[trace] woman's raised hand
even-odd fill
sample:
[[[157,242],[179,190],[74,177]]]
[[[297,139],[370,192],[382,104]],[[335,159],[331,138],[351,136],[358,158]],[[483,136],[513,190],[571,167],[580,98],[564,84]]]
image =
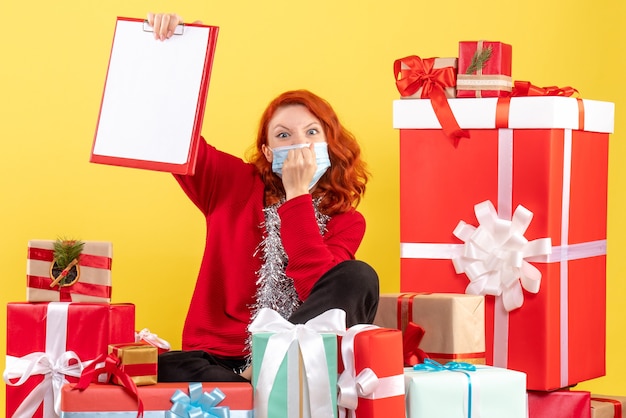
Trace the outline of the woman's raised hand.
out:
[[[176,26],[183,23],[183,18],[175,13],[148,13],[147,19],[149,24],[153,29],[155,39],[163,41],[173,36]]]

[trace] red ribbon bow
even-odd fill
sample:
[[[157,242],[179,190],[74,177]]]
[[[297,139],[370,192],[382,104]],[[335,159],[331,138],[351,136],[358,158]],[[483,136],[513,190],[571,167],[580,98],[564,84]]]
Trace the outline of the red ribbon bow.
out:
[[[568,86],[560,88],[556,86],[540,87],[534,85],[527,81],[515,81],[511,94],[511,96],[560,96],[569,97],[575,94],[578,94],[578,91],[572,87]]]
[[[444,91],[445,87],[454,87],[456,83],[456,72],[454,67],[447,67],[434,69],[435,58],[422,59],[417,56],[409,56],[394,61],[394,75],[396,79],[396,85],[402,97],[413,95],[422,87],[421,98],[430,98],[436,116],[440,123],[445,134],[452,139],[454,146],[458,145],[460,138],[469,138],[469,134],[466,130],[462,130],[458,124],[453,114]],[[409,68],[402,70],[402,62]]]
[[[131,376],[124,372],[121,367],[121,360],[116,355],[112,354],[107,355],[102,354],[84,369],[78,383],[71,389],[83,391],[88,388],[89,384],[94,380],[94,376],[103,373],[108,373],[116,376],[124,389],[128,393],[137,401],[138,407],[137,418],[142,418],[144,410],[143,402],[139,396],[136,384],[132,379]],[[104,361],[104,367],[96,368],[96,366]]]
[[[424,359],[429,358],[428,354],[418,347],[426,331],[420,326],[413,322],[409,322],[406,327],[403,333],[403,350],[404,364],[407,366],[413,366],[424,362]]]
[[[496,113],[496,128],[508,128],[508,120],[511,97],[534,96],[555,96],[570,97],[575,94],[579,94],[578,90],[572,87],[568,86],[560,88],[556,86],[540,87],[534,85],[527,81],[515,81],[510,96],[498,98]],[[582,99],[577,98],[579,113],[579,130],[584,130],[584,105]]]

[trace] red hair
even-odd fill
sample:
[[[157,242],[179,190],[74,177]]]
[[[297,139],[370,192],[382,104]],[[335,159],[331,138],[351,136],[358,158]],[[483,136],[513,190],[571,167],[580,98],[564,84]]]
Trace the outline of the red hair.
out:
[[[354,136],[342,126],[335,112],[329,103],[320,97],[306,90],[295,90],[283,93],[270,102],[261,117],[258,130],[256,142],[249,151],[249,161],[256,166],[266,186],[266,204],[270,205],[279,201],[286,194],[281,180],[272,170],[272,165],[267,160],[262,151],[262,146],[268,144],[268,130],[269,122],[279,108],[290,105],[303,105],[321,122],[328,144],[328,150],[331,166],[318,182],[313,192],[314,197],[322,196],[319,210],[328,215],[346,212],[358,205],[365,192],[369,174],[365,163],[361,158],[361,150]]]

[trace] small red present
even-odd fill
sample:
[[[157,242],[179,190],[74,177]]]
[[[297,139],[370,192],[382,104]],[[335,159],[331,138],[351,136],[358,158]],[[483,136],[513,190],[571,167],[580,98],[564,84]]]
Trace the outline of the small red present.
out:
[[[85,241],[79,256],[74,260],[65,268],[59,268],[55,259],[55,241],[49,240],[31,240],[28,244],[27,267],[27,302],[110,302],[112,290],[111,268],[112,262],[112,243],[108,242]]]
[[[508,96],[512,89],[511,69],[512,65],[512,46],[501,42],[479,41],[461,41],[459,45],[457,84],[456,96],[460,98],[473,97],[503,97]]]
[[[53,399],[58,399],[61,382],[77,382],[84,368],[101,355],[107,353],[109,343],[134,342],[134,332],[135,310],[133,304],[77,303],[53,302],[49,303],[8,303],[7,308],[7,358],[4,376],[6,384],[6,417],[20,417],[24,416],[40,418],[59,414]]]
[[[347,414],[356,418],[372,418],[380,416],[395,418],[401,418],[405,417],[404,374],[401,330],[382,328],[372,325],[355,325],[347,330],[346,334],[341,339],[341,354],[338,384],[339,391],[338,402],[340,416]]]

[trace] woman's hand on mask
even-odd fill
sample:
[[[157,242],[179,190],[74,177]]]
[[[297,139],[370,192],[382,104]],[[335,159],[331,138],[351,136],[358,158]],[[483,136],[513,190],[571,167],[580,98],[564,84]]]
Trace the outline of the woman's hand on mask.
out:
[[[282,168],[282,180],[286,195],[286,200],[305,194],[309,194],[309,185],[317,168],[314,144],[310,144],[309,147],[300,148],[289,150]]]

